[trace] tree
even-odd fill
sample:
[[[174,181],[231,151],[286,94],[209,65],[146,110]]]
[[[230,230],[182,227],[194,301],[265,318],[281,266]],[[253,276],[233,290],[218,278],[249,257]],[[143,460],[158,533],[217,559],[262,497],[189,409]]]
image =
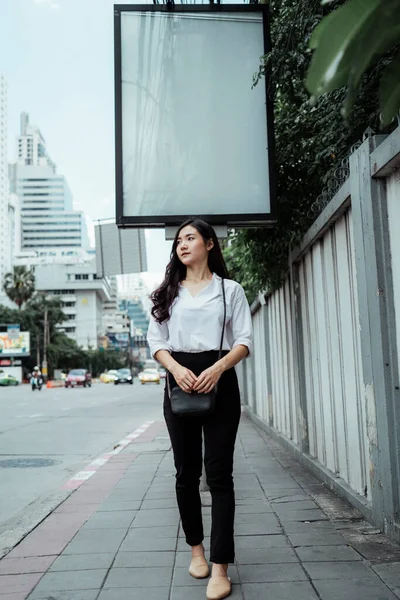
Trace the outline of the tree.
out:
[[[309,91],[316,98],[327,92],[346,86],[347,92],[343,110],[344,116],[348,116],[355,99],[362,77],[385,55],[387,63],[380,80],[379,93],[381,120],[385,124],[389,124],[400,110],[400,0],[350,0],[324,17],[314,30],[310,42],[310,48],[315,50],[313,58],[307,74],[306,84]],[[324,0],[325,5],[333,0]]]
[[[244,229],[231,232],[228,247],[225,251],[228,267],[234,277],[243,284],[249,300],[253,300],[258,291],[277,288],[287,275],[289,249],[296,246],[317,215],[310,209],[343,159],[350,154],[352,145],[362,138],[364,132],[368,126],[375,130],[380,128],[378,92],[381,75],[386,66],[385,59],[381,60],[370,73],[361,80],[361,100],[356,101],[347,124],[343,121],[340,111],[345,95],[345,89],[335,90],[320,97],[316,104],[311,105],[308,93],[304,85],[311,59],[308,45],[314,26],[332,9],[321,6],[320,0],[309,0],[303,3],[296,0],[270,0],[271,20],[272,52],[263,58],[259,70],[254,79],[255,84],[263,77],[267,77],[269,92],[274,101],[278,216],[278,224],[272,229]]]
[[[13,271],[8,273],[5,275],[3,288],[8,297],[17,305],[19,310],[21,310],[23,304],[27,302],[32,296],[35,290],[35,277],[33,272],[24,266],[14,266]]]

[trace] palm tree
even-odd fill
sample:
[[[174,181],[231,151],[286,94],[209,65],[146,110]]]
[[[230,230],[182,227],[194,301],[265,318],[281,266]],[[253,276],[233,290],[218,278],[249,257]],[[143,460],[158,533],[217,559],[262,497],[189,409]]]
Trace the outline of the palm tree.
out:
[[[31,298],[35,290],[35,277],[33,272],[24,266],[14,266],[13,271],[6,274],[4,278],[4,283],[3,288],[8,297],[17,305],[19,310],[21,310],[23,304]]]

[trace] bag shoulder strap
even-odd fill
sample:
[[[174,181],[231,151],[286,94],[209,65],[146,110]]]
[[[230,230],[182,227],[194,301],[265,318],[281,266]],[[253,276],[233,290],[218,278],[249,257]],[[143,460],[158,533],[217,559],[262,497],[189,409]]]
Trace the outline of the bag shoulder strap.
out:
[[[223,342],[224,338],[225,329],[226,321],[226,300],[225,289],[224,280],[222,277],[221,282],[222,286],[222,290],[224,306],[224,316],[223,325],[220,344],[219,355],[218,360],[220,360],[222,355]]]

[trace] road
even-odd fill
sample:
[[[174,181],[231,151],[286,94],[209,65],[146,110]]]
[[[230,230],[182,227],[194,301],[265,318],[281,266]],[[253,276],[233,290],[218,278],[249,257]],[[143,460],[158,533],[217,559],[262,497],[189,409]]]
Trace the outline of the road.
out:
[[[28,385],[0,389],[0,535],[23,524],[22,529],[31,527],[33,521],[43,518],[47,498],[52,495],[55,504],[63,498],[60,489],[74,474],[85,467],[94,458],[112,449],[115,443],[147,421],[162,419],[162,401],[163,385],[142,385],[136,380],[134,385],[93,384],[92,388],[80,389],[70,389],[58,388],[32,392]]]

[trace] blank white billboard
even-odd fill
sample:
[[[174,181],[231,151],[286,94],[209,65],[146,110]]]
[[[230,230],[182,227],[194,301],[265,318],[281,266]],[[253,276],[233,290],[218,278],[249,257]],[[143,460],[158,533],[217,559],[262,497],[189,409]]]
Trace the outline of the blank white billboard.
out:
[[[95,224],[96,264],[96,273],[98,277],[109,276],[113,275],[138,273],[147,271],[147,260],[145,240],[145,233],[143,229],[119,229],[115,223]]]
[[[117,120],[117,172],[120,165],[121,176],[120,189],[116,188],[118,222],[129,223],[126,218],[153,224],[175,216],[226,215],[231,223],[242,220],[237,215],[252,216],[261,221],[271,221],[272,199],[269,147],[272,143],[266,109],[266,86],[264,80],[252,90],[253,76],[258,68],[260,58],[265,52],[264,12],[247,6],[240,12],[224,12],[225,6],[216,11],[189,12],[196,7],[187,6],[185,11],[177,5],[172,12],[142,11],[120,7],[120,78],[120,114]],[[120,126],[121,155],[118,159],[118,130]]]

